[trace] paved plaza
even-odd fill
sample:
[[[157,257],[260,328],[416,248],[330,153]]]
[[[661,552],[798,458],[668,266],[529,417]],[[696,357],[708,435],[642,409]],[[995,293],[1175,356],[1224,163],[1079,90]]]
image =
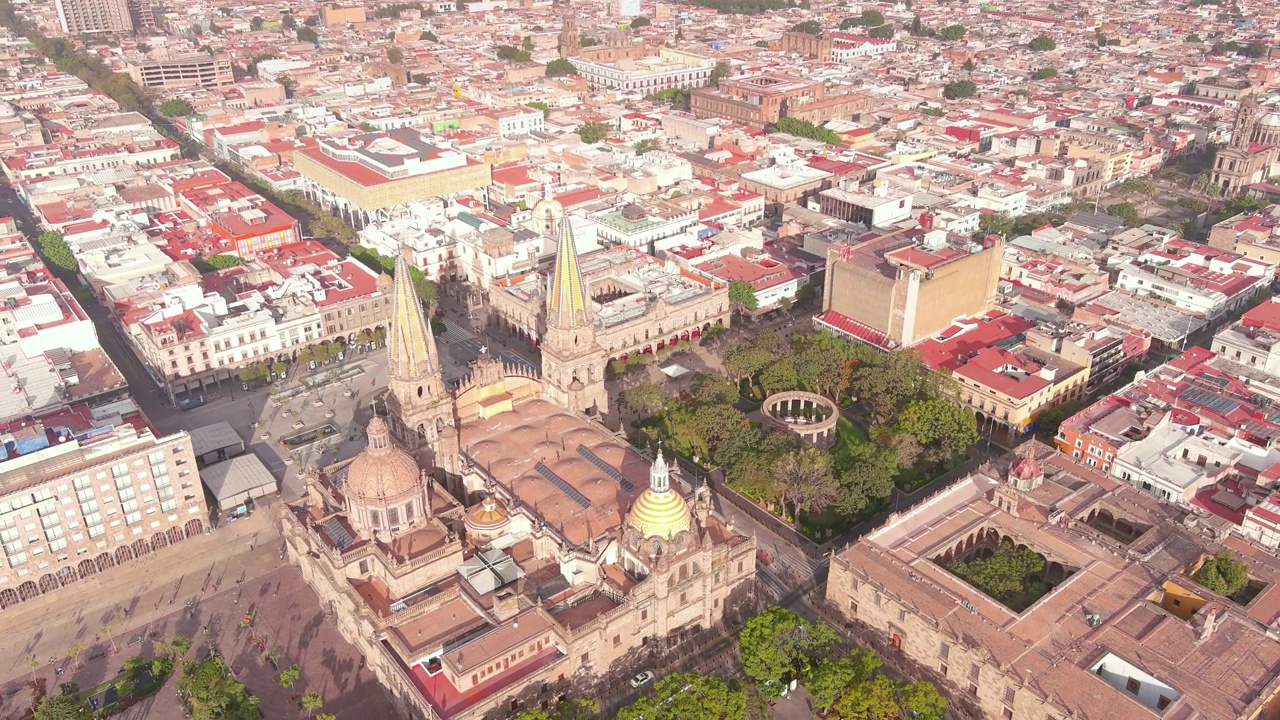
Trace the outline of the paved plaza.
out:
[[[315,690],[325,698],[325,709],[342,717],[395,718],[393,707],[353,646],[347,643],[325,617],[317,597],[303,582],[296,568],[280,561],[281,541],[270,523],[268,510],[211,533],[165,549],[111,573],[105,573],[5,611],[0,630],[0,718],[20,717],[30,701],[29,681],[36,678],[55,691],[59,683],[71,680],[86,689],[114,676],[128,656],[153,657],[152,640],[180,633],[192,640],[193,653],[211,643],[220,650],[252,693],[260,697],[264,718],[298,718],[297,695]],[[136,718],[181,718],[172,682],[121,717]],[[255,637],[280,654],[279,668],[298,662],[303,678],[294,690],[284,690],[275,679],[278,671],[264,660]],[[67,649],[80,642],[88,645],[75,664],[67,655]],[[110,623],[112,640],[97,640],[100,629]],[[244,613],[254,614],[251,627],[240,626]],[[33,674],[26,660],[34,655],[39,665]]]

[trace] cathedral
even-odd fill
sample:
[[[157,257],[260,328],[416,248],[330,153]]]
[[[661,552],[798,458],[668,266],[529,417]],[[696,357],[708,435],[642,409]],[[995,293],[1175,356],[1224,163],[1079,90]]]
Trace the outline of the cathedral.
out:
[[[385,416],[374,416],[367,424],[368,446],[354,458],[303,472],[306,496],[280,511],[288,552],[344,637],[356,644],[406,717],[435,719],[505,717],[514,709],[552,707],[562,694],[587,695],[605,678],[642,669],[630,665],[642,648],[678,633],[717,626],[727,613],[752,600],[757,546],[715,510],[709,487],[687,484],[661,451],[649,459],[579,411],[608,403],[570,223],[563,219],[556,226],[557,253],[545,307],[547,328],[541,374],[484,355],[461,386],[451,392],[442,381],[437,345],[403,259],[396,266]]]
[[[1267,181],[1268,177],[1280,175],[1280,110],[1264,114],[1252,94],[1241,99],[1233,125],[1228,145],[1217,153],[1214,162],[1212,180],[1222,197],[1228,198],[1247,191],[1250,185]]]

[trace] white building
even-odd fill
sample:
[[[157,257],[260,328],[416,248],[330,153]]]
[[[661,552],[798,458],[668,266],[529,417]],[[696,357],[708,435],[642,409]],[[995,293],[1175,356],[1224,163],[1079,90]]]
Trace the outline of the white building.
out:
[[[592,88],[606,88],[650,94],[661,90],[684,87],[700,87],[708,83],[716,62],[708,57],[662,47],[656,55],[630,60],[624,60],[613,63],[604,63],[575,58],[574,64],[580,75],[584,77]]]
[[[1119,449],[1110,469],[1111,474],[1144,492],[1166,501],[1184,505],[1189,503],[1199,489],[1214,484],[1232,472],[1232,467],[1245,453],[1228,440],[1197,433],[1172,423],[1170,415],[1165,415],[1145,438],[1129,442]]]
[[[639,0],[615,0],[613,6],[614,16],[621,18],[634,18],[640,15],[641,11],[641,5]]]
[[[865,36],[837,32],[832,34],[832,59],[837,62],[843,62],[858,57],[875,56],[897,51],[897,41],[892,39],[884,40]]]

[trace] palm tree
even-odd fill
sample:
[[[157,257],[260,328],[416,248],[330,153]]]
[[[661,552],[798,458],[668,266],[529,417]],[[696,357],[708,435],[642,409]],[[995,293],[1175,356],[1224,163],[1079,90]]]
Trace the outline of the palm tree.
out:
[[[67,656],[74,662],[78,657],[86,648],[86,644],[82,642],[77,642],[68,648],[67,652]]]
[[[35,670],[39,667],[39,663],[35,655],[33,654],[26,658],[26,663],[32,674],[32,683],[35,679]]]

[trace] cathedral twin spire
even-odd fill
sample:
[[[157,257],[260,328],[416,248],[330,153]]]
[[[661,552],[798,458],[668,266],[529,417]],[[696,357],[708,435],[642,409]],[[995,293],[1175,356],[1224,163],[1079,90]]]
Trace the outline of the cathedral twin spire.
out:
[[[401,253],[395,261],[391,327],[388,337],[388,374],[390,378],[410,382],[414,382],[430,374],[439,373],[439,362],[436,353],[435,339],[414,284],[408,260]]]
[[[576,246],[569,217],[566,213],[557,220],[557,246],[555,265],[547,298],[547,327],[564,330],[589,327],[592,319],[591,302],[587,296],[578,261]]]

